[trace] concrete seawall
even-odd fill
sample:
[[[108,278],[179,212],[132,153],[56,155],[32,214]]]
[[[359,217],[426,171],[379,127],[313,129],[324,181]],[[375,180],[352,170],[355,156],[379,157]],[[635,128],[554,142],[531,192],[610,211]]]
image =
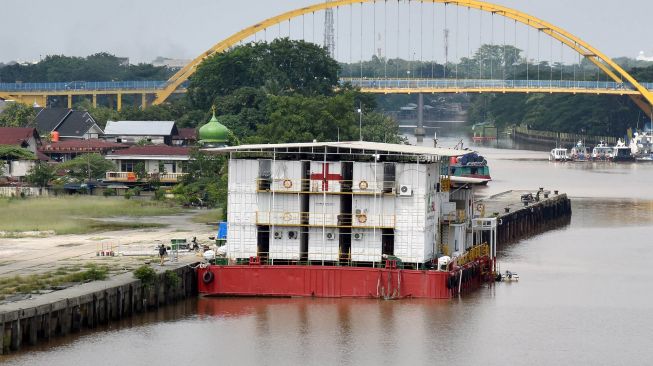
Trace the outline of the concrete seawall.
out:
[[[570,200],[566,194],[559,194],[551,193],[545,198],[543,192],[539,201],[530,202],[526,207],[521,199],[522,195],[531,193],[533,197],[537,197],[537,191],[508,191],[481,201],[485,206],[486,213],[498,213],[497,244],[500,247],[505,244],[538,234],[550,229],[568,224],[572,213]]]
[[[157,281],[149,286],[134,278],[132,272],[112,277],[105,281],[97,281],[42,295],[32,299],[0,305],[1,354],[19,350],[23,344],[34,345],[41,341],[79,331],[83,328],[94,328],[99,325],[129,317],[134,314],[156,309],[171,303],[197,295],[197,285],[194,269],[186,265],[157,268]],[[165,270],[169,270],[178,274],[179,280],[177,284],[171,284],[165,277]]]

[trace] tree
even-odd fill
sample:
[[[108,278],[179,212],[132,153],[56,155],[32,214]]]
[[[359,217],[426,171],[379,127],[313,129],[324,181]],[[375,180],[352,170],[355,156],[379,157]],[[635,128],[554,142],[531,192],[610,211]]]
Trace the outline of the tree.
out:
[[[41,188],[47,187],[50,181],[52,181],[55,177],[55,168],[51,165],[47,163],[39,161],[33,166],[25,177],[28,182]]]
[[[11,145],[0,145],[0,160],[6,160],[4,161],[15,160],[35,160],[36,158],[35,154],[30,151],[26,149]]]
[[[59,169],[66,171],[66,175],[78,181],[84,181],[88,179],[100,179],[105,177],[107,171],[109,171],[115,168],[114,164],[98,154],[84,154],[78,156],[72,160],[60,164]]]
[[[216,98],[231,94],[243,87],[263,88],[266,93],[275,94],[330,95],[338,83],[338,63],[329,56],[327,50],[314,44],[285,38],[276,40],[270,43],[263,42],[247,44],[222,53],[218,53],[208,58],[200,65],[190,80],[188,95],[194,107],[206,110],[215,102]]]
[[[36,114],[34,108],[25,104],[19,103],[10,103],[6,109],[0,114],[0,127],[33,127]]]

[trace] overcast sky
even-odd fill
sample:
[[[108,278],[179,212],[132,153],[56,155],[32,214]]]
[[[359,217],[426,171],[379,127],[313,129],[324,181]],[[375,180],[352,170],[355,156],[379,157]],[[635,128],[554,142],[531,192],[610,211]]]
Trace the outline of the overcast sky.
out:
[[[193,58],[220,40],[243,28],[280,13],[314,3],[320,0],[123,0],[102,1],[84,0],[25,0],[13,1],[5,0],[0,3],[0,62],[15,60],[36,60],[48,54],[60,54],[82,56],[103,51],[130,58],[132,62],[150,61],[157,56],[177,58]],[[641,50],[653,56],[653,0],[625,0],[621,1],[585,0],[494,0],[497,3],[529,13],[563,28],[578,36],[612,57],[625,56],[635,57]]]

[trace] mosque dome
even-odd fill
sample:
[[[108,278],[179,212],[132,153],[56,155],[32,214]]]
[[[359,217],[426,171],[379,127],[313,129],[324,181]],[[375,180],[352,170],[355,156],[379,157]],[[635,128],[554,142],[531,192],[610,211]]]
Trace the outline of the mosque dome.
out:
[[[215,115],[215,111],[214,109],[212,117],[209,122],[202,126],[199,130],[199,140],[202,145],[223,146],[227,144],[229,135],[229,129],[219,122]]]

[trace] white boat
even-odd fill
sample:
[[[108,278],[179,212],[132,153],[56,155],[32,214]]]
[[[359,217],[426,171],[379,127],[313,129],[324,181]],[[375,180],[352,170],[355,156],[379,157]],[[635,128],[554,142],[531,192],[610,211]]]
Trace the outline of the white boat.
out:
[[[620,138],[616,145],[613,149],[614,153],[613,154],[613,161],[635,161],[635,156],[632,154],[631,147],[625,145],[625,144]]]
[[[631,150],[632,155],[636,158],[637,161],[653,161],[653,133],[644,131],[645,132],[635,132],[629,146]]]
[[[556,148],[551,150],[549,157],[549,161],[562,161],[562,162],[570,160],[570,157],[566,148]]]
[[[606,144],[602,140],[598,145],[593,148],[592,152],[591,157],[593,161],[608,161],[613,159],[614,149]]]
[[[589,151],[589,148],[585,146],[581,140],[579,140],[575,146],[571,149],[570,156],[572,161],[589,161],[591,157],[591,155]]]
[[[517,273],[509,271],[505,271],[507,272],[501,274],[501,281],[504,282],[518,282],[519,280],[519,276]]]

